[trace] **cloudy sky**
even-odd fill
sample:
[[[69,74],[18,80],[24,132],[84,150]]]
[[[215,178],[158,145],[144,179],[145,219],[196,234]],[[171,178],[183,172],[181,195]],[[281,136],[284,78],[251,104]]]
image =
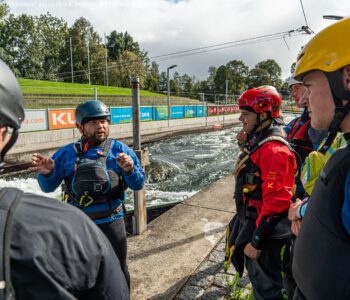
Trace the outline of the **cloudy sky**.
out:
[[[176,69],[181,75],[186,73],[199,79],[205,79],[208,75],[209,66],[219,66],[235,59],[241,60],[251,68],[258,62],[268,59],[275,59],[282,68],[283,78],[289,77],[290,66],[294,61],[300,49],[313,35],[294,35],[299,32],[294,31],[291,36],[282,34],[306,25],[300,0],[94,0],[5,0],[9,5],[12,13],[16,15],[23,13],[34,15],[44,14],[49,11],[51,15],[65,19],[71,26],[75,20],[82,16],[89,20],[100,35],[108,34],[113,30],[120,32],[128,32],[153,59],[159,63],[161,71],[166,71],[167,67],[174,64],[179,65]],[[343,16],[350,15],[350,0],[302,0],[308,25],[314,32],[318,32],[335,21],[322,19],[322,15],[336,15]],[[238,41],[250,39],[250,43],[244,42],[236,43]],[[163,56],[177,52],[182,52],[177,55]],[[260,37],[269,36],[268,40]],[[181,51],[199,49],[189,52]]]

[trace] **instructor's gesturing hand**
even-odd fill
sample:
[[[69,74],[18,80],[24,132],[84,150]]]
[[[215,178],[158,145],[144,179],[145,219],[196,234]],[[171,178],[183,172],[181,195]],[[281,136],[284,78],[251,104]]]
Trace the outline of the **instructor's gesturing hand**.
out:
[[[38,153],[34,153],[32,157],[32,167],[29,168],[29,170],[33,172],[37,172],[44,175],[48,175],[49,174],[53,171],[54,167],[54,160],[48,157],[44,157],[44,156]]]
[[[133,159],[128,155],[124,153],[120,153],[118,157],[116,157],[118,164],[126,173],[131,173],[133,170],[134,166]]]

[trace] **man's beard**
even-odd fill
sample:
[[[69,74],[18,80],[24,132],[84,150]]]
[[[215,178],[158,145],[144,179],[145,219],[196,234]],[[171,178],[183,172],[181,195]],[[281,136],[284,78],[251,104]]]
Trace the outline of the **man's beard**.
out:
[[[87,139],[89,145],[96,147],[100,146],[103,142],[105,142],[108,137],[108,131],[106,131],[103,137],[97,135],[99,134],[95,133],[93,135],[89,136],[85,135],[85,136]]]

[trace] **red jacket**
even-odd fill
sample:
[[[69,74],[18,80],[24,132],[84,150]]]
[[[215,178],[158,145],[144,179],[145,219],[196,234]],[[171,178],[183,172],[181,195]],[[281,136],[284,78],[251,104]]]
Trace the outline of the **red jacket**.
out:
[[[251,155],[250,158],[255,165],[260,169],[262,182],[261,188],[262,190],[262,206],[258,212],[259,214],[256,222],[256,226],[259,227],[260,221],[264,215],[269,216],[273,214],[280,214],[288,211],[288,209],[291,203],[292,193],[292,189],[294,185],[294,177],[297,167],[295,156],[287,146],[277,141],[272,141],[264,144]]]

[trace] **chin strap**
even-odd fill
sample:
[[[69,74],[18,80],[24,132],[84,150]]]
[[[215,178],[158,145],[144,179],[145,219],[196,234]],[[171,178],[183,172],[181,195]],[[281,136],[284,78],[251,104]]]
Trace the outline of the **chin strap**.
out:
[[[329,148],[332,144],[339,130],[340,126],[340,125],[344,119],[350,111],[350,102],[349,102],[344,106],[340,106],[335,108],[335,113],[332,121],[328,129],[328,132],[325,143],[324,143],[319,151],[320,153],[325,154]]]
[[[257,114],[257,122],[254,126],[252,130],[251,134],[255,134],[257,129],[258,129],[260,125],[263,130],[263,126],[264,122],[268,121],[273,120],[272,118],[268,117],[262,120],[262,118],[261,120],[262,114]]]
[[[18,130],[14,130],[8,142],[5,146],[0,153],[0,173],[2,172],[4,164],[4,158],[8,151],[10,150],[17,140],[18,136]]]

